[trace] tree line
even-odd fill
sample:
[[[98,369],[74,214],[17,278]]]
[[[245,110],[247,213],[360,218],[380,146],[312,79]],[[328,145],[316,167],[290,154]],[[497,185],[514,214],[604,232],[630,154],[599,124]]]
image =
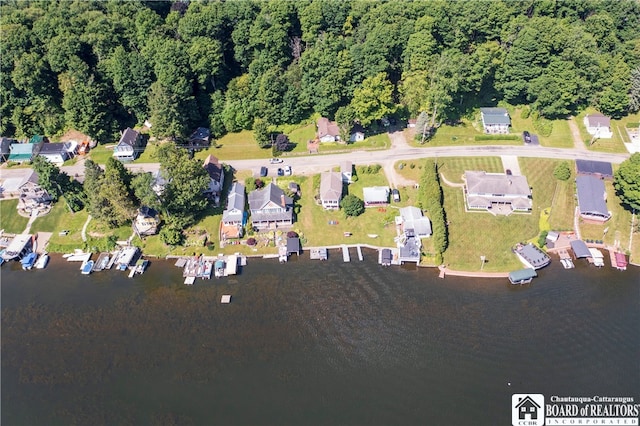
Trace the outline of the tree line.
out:
[[[415,117],[422,111],[430,128],[435,129],[441,122],[454,121],[481,105],[493,105],[501,99],[512,104],[530,104],[536,114],[549,118],[564,116],[590,104],[616,118],[640,107],[640,4],[634,0],[595,0],[447,1],[285,0],[187,1],[31,1],[13,0],[0,4],[1,57],[0,133],[7,136],[54,135],[73,127],[100,142],[115,141],[119,129],[150,121],[152,135],[181,140],[198,125],[209,127],[214,138],[237,130],[299,122],[315,112],[337,120],[344,133],[354,121],[366,125],[387,116]]]

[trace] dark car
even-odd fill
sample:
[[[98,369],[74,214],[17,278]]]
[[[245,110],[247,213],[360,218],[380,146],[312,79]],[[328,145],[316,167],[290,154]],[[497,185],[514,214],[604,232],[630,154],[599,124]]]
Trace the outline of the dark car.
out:
[[[512,171],[510,169],[506,169],[506,175],[512,176],[510,175],[512,175]]]
[[[268,174],[268,168],[263,166],[260,170],[260,176],[262,177],[266,177]]]
[[[280,176],[284,176],[284,170],[282,168],[278,168],[277,171],[277,175]]]
[[[393,189],[392,192],[392,197],[395,203],[400,201],[400,194],[398,189]]]
[[[523,134],[523,139],[525,143],[530,143],[531,141],[531,137],[529,132],[528,131],[524,131]]]

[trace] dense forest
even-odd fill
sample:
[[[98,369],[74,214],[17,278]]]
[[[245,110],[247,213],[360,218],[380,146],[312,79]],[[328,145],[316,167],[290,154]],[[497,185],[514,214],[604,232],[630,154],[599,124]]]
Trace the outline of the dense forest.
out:
[[[210,127],[213,136],[259,126],[299,122],[318,112],[346,125],[355,121],[365,125],[388,115],[406,119],[425,111],[432,126],[460,118],[478,106],[505,101],[511,104],[530,104],[534,114],[551,119],[591,105],[616,118],[640,108],[640,1],[628,0],[370,1],[366,0],[258,1],[36,1],[8,0],[1,3],[1,134],[8,136],[55,135],[71,127],[101,142],[116,141],[118,130],[150,120],[154,136],[182,138],[196,126]]]

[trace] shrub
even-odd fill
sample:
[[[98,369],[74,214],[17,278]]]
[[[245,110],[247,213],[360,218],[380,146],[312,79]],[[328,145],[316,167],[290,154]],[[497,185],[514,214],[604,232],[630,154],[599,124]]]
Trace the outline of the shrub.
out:
[[[543,247],[546,243],[546,239],[548,234],[548,231],[545,230],[541,232],[538,238],[538,245],[539,247]]]
[[[529,106],[524,106],[521,112],[520,116],[522,119],[526,119],[529,118],[531,111]]]
[[[182,242],[184,237],[181,230],[174,227],[167,226],[160,231],[159,236],[162,242],[168,245],[180,245]]]
[[[571,169],[568,162],[564,161],[560,163],[554,168],[553,174],[556,179],[563,181],[567,181],[571,176]]]
[[[247,245],[250,246],[255,246],[257,244],[257,240],[254,238],[252,237],[247,239]]]
[[[347,216],[358,216],[363,213],[365,209],[363,200],[354,195],[350,194],[345,196],[340,203],[340,206],[343,210]]]
[[[288,232],[287,233],[287,238],[296,238],[300,236],[294,231],[290,231]]]
[[[520,140],[520,136],[518,135],[508,135],[504,134],[506,135],[477,135],[473,138],[477,141],[496,140]]]

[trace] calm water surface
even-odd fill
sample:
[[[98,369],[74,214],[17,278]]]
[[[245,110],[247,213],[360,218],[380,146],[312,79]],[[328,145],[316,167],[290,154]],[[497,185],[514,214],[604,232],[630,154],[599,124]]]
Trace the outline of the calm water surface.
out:
[[[528,286],[511,286],[504,280],[438,278],[434,270],[379,267],[376,253],[365,251],[365,260],[345,264],[335,251],[327,262],[311,261],[302,256],[283,265],[271,260],[251,259],[238,277],[198,282],[192,287],[182,285],[181,270],[164,261],[154,261],[146,273],[133,279],[115,270],[82,276],[77,265],[55,257],[46,270],[21,271],[17,262],[3,265],[1,275],[2,315],[2,425],[106,424],[245,425],[510,425],[512,393],[542,393],[546,395],[615,395],[640,397],[640,270],[633,268],[624,272],[581,265],[567,272],[556,261]],[[232,304],[220,305],[221,294],[233,294]]]

